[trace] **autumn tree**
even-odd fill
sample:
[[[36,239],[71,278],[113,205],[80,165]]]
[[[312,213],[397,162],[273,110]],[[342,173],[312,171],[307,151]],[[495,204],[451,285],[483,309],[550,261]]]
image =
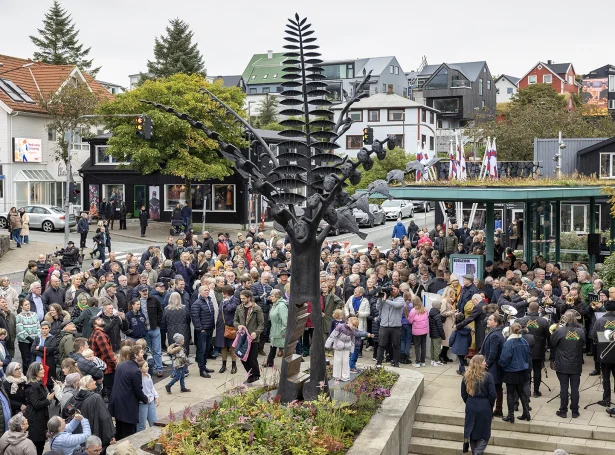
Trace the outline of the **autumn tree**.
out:
[[[206,88],[236,110],[242,112],[245,94],[237,87],[223,87],[222,82],[210,83],[201,75],[176,74],[167,78],[147,81],[133,90],[117,96],[114,100],[102,105],[99,111],[103,114],[145,114],[153,120],[153,135],[151,140],[145,140],[136,136],[134,119],[118,118],[110,118],[107,123],[113,132],[107,153],[121,161],[125,161],[128,156],[131,162],[128,166],[145,174],[156,172],[182,177],[185,181],[186,193],[186,203],[190,204],[192,199],[190,183],[195,180],[221,179],[234,173],[232,164],[219,156],[217,142],[208,138],[203,132],[193,129],[186,123],[174,116],[143,103],[139,100],[146,100],[171,106],[179,111],[187,114],[220,132],[224,140],[237,146],[242,147],[246,145],[241,129],[226,127],[225,113],[219,111],[219,106],[199,92],[202,87]]]
[[[58,1],[54,0],[54,2],[48,13],[46,13],[43,22],[43,28],[38,30],[39,36],[30,36],[31,41],[37,46],[38,50],[33,54],[34,60],[46,63],[58,65],[64,65],[73,64],[95,77],[101,67],[92,68],[93,59],[88,59],[91,47],[84,49],[83,44],[80,44],[78,38],[79,30],[77,30],[70,15],[63,9]]]

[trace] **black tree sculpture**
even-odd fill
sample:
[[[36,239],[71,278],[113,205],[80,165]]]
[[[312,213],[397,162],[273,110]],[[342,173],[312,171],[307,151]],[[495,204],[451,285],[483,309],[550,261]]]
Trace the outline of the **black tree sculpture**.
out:
[[[277,229],[286,231],[290,239],[292,255],[291,264],[293,272],[284,352],[278,392],[283,403],[300,398],[311,400],[328,391],[324,342],[329,327],[324,327],[320,304],[320,289],[319,264],[321,247],[331,227],[355,233],[363,239],[367,236],[359,230],[352,210],[357,207],[369,214],[367,195],[377,193],[388,196],[388,183],[382,179],[369,185],[367,194],[350,196],[344,189],[347,180],[356,186],[361,180],[360,165],[367,171],[373,167],[373,153],[380,161],[386,157],[385,144],[388,149],[395,148],[395,137],[374,141],[371,150],[363,147],[358,153],[356,162],[332,153],[338,146],[335,142],[353,123],[346,115],[351,105],[368,96],[364,89],[370,78],[371,72],[366,75],[347,102],[337,123],[332,122],[333,114],[328,108],[332,103],[326,98],[329,93],[323,80],[320,56],[310,24],[297,16],[288,20],[285,39],[288,43],[282,85],[285,90],[281,93],[284,109],[280,114],[287,118],[280,123],[289,129],[279,132],[289,139],[279,144],[277,157],[262,138],[243,118],[207,90],[202,90],[224,109],[223,119],[231,118],[242,125],[252,138],[259,143],[264,151],[261,158],[272,162],[272,182],[234,146],[223,141],[219,134],[209,129],[205,124],[169,107],[143,100],[184,120],[218,142],[221,155],[232,161],[241,175],[254,181],[254,190],[263,196],[270,206]],[[309,375],[301,371],[301,356],[296,354],[296,345],[304,330],[309,315],[314,326],[314,343],[311,350]],[[318,234],[318,225],[323,218],[329,225]],[[307,197],[293,190],[307,187]],[[312,314],[307,314],[307,302],[312,302]],[[216,114],[217,124],[222,119]],[[296,207],[305,202],[305,208]]]

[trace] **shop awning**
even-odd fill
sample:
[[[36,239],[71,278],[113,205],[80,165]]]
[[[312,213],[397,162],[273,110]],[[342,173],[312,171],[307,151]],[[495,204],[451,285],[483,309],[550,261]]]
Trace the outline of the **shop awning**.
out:
[[[42,169],[43,170],[21,170],[12,181],[16,182],[56,182],[52,175],[46,170]]]

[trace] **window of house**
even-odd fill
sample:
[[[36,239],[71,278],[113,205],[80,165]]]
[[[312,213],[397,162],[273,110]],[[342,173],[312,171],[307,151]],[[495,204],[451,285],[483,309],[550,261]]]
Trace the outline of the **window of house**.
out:
[[[404,139],[404,135],[402,134],[395,134],[395,146],[403,149],[404,147],[405,140]]]
[[[485,106],[485,102],[483,99],[481,102],[481,108],[483,108],[484,110]]]
[[[347,135],[346,138],[346,149],[360,149],[363,145],[363,136],[361,135]]]
[[[350,111],[349,112],[349,116],[353,121],[358,122],[362,122],[363,120],[363,111],[361,110],[352,110]]]
[[[89,150],[89,143],[84,141],[82,135],[82,131],[76,129],[72,131],[72,135],[70,139],[71,150],[76,151],[85,150]]]
[[[435,146],[435,138],[432,136],[430,136],[429,141],[429,148],[432,152],[434,150]]]
[[[217,212],[224,212],[235,211],[236,197],[235,184],[214,184],[212,186],[213,206],[212,211]]]
[[[514,93],[514,89],[511,87],[507,87],[507,92],[506,90],[507,94],[509,94],[510,95]]]
[[[250,88],[249,91],[250,94],[257,94],[257,89],[255,88]]]
[[[388,110],[388,121],[403,121],[404,119],[404,111],[402,110]]]
[[[272,76],[274,79],[278,77],[278,74],[276,73]]]
[[[442,120],[437,120],[437,128],[441,128],[443,127],[443,123]]]
[[[426,109],[421,109],[421,120],[424,124],[427,120],[427,113]]]
[[[608,109],[615,109],[615,99],[614,101],[613,99],[608,101],[609,105],[608,104]]]
[[[599,177],[606,179],[615,178],[614,159],[615,153],[600,153],[600,173]]]
[[[615,75],[609,75],[609,81],[608,88],[609,92],[615,92]]]
[[[48,130],[48,141],[54,141],[54,143],[57,139],[57,131],[55,130]]]
[[[427,84],[425,84],[425,89],[443,89],[448,88],[448,73],[447,68],[443,67],[437,72]]]
[[[379,122],[380,120],[380,110],[369,110],[368,113],[368,121],[371,122]]]
[[[284,88],[281,86],[277,86],[276,88],[276,92],[280,93],[283,92]]]
[[[479,79],[478,83],[479,85],[479,95],[482,96],[483,94],[483,79]]]
[[[434,124],[435,120],[435,116],[434,112],[430,112],[430,124]]]
[[[552,82],[552,75],[550,74],[547,74],[543,75],[543,83],[547,84],[551,84]]]
[[[487,81],[487,90],[491,90],[491,84],[492,82],[489,78]]]
[[[217,210],[212,207],[212,195],[214,194],[213,189],[210,185],[192,184],[191,187],[191,205],[194,212],[202,212],[205,203],[208,211],[227,211],[225,210]],[[174,185],[164,185],[164,194],[165,198],[164,203],[164,211],[172,211],[178,203],[184,205],[186,202],[185,185],[179,184]],[[233,197],[232,204],[234,207],[235,200]],[[224,187],[229,185],[220,185]],[[232,191],[234,194],[234,189]]]
[[[570,74],[568,77],[568,82],[571,86],[573,83],[573,78]]]
[[[406,97],[407,99],[408,95],[408,90],[405,86],[403,89],[403,97]]]
[[[264,95],[266,93],[270,93],[270,87],[263,87],[263,91]]]
[[[399,67],[397,66],[395,66],[395,75],[399,75]]]
[[[427,136],[425,135],[421,135],[421,146],[423,146],[423,144],[427,144]]]
[[[107,145],[96,145],[95,148],[95,164],[105,165],[112,164],[125,164],[130,162],[132,160],[128,157],[124,162],[120,162],[116,159],[106,153],[109,146]]]
[[[537,76],[535,75],[529,75],[528,78],[528,84],[532,85],[537,83]]]
[[[251,79],[255,79],[256,77],[256,75],[252,75]]]
[[[394,66],[392,65],[391,64],[389,68],[390,70],[390,74],[394,74]]]
[[[560,225],[562,233],[563,232],[587,233],[589,230],[589,204],[561,204],[561,211],[560,215],[561,219]],[[601,205],[596,203],[596,213],[594,214],[595,218],[596,226],[600,226],[601,210]]]
[[[386,93],[387,92],[387,88],[385,83],[383,83],[382,86],[382,93]]]
[[[267,79],[268,78],[268,74],[265,74],[263,77],[263,79]]]
[[[346,69],[347,74],[347,78],[354,78],[354,63],[349,63],[351,64],[347,64]]]

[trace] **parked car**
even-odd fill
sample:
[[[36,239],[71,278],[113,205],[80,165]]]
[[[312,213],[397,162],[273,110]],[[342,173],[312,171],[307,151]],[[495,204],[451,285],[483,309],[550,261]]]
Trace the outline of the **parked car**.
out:
[[[343,233],[347,232],[347,231],[339,229],[340,228],[333,228],[329,231],[328,236],[337,236]],[[321,220],[317,229],[317,232],[320,232],[330,225],[325,220]]]
[[[431,201],[412,201],[412,202],[414,206],[414,211],[429,212],[431,211],[432,206],[433,202]]]
[[[373,217],[370,222],[368,215],[359,209],[354,208],[353,213],[357,222],[361,226],[365,226],[372,227],[376,225],[381,225],[385,224],[386,220],[386,216],[384,210],[379,206],[375,204],[370,204],[369,207],[371,213]]]
[[[393,199],[384,201],[381,205],[382,210],[385,212],[387,219],[394,219],[408,217],[413,217],[414,213],[414,206],[412,202],[404,200],[397,199]]]
[[[55,230],[61,230],[65,228],[65,213],[63,209],[52,205],[30,205],[28,206],[24,206],[25,210],[29,214],[30,224],[30,228],[39,228],[46,232],[51,232]],[[0,215],[0,229],[7,229],[8,225],[8,212],[2,212]],[[73,227],[77,225],[74,213],[69,215],[69,227]]]

